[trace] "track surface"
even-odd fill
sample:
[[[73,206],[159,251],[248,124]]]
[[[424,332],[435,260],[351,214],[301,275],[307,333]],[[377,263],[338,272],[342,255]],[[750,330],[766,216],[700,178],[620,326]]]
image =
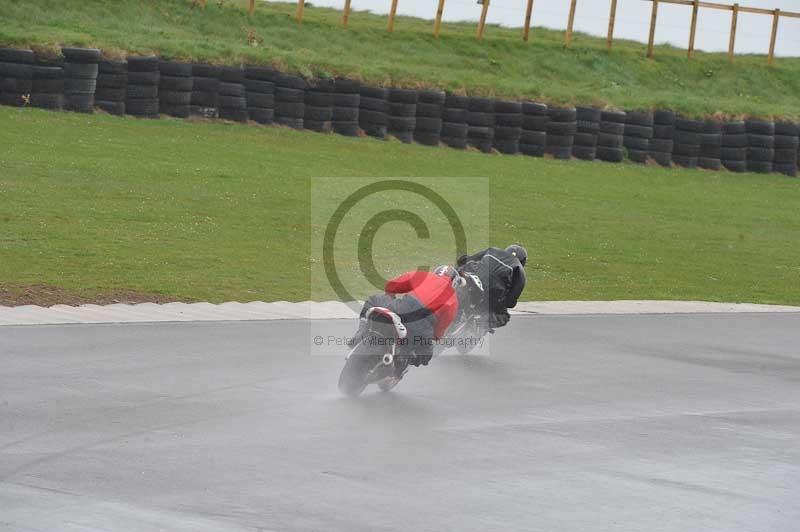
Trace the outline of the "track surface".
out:
[[[490,357],[442,356],[422,370],[412,371],[393,394],[369,393],[358,401],[343,399],[335,389],[343,349],[314,349],[312,334],[350,334],[353,324],[345,321],[10,327],[0,327],[0,530],[209,531],[500,531],[789,531],[800,521],[800,315],[754,315],[519,317],[493,338]]]

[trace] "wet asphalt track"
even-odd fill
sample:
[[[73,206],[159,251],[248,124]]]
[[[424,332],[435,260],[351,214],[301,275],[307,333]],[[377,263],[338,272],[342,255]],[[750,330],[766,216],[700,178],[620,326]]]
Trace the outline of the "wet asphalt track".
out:
[[[800,314],[754,315],[519,317],[493,338],[490,357],[442,356],[425,369],[411,372],[394,394],[370,393],[356,402],[340,397],[335,386],[344,350],[311,349],[314,333],[350,334],[351,322],[285,322],[15,327],[0,327],[0,530],[40,531],[448,531],[792,531],[800,521]]]

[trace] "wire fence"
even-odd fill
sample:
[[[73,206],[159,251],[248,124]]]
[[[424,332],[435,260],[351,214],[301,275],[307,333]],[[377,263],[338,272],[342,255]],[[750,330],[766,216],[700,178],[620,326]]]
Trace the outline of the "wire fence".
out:
[[[695,53],[698,30],[698,21],[701,10],[729,15],[725,23],[713,27],[703,26],[703,32],[725,33],[728,57],[732,62],[736,54],[737,38],[766,41],[765,36],[745,30],[755,24],[751,18],[744,24],[742,15],[755,15],[764,20],[768,34],[767,63],[773,66],[781,22],[794,20],[800,23],[800,12],[764,8],[699,0],[638,0],[650,4],[649,25],[647,19],[643,19],[641,10],[633,17],[618,16],[624,14],[620,8],[621,0],[609,0],[607,16],[606,47],[611,53],[615,37],[615,30],[620,21],[648,29],[641,39],[647,42],[647,57],[654,57],[657,29],[687,30],[687,58],[691,59]],[[530,37],[530,29],[537,15],[545,14],[551,17],[564,17],[564,47],[571,47],[576,20],[598,25],[598,16],[578,15],[581,5],[596,4],[596,0],[560,0],[563,10],[548,9],[542,6],[544,0],[516,0],[516,5],[509,5],[502,0],[477,0],[477,4],[467,0],[437,0],[432,32],[437,37],[441,34],[443,18],[448,6],[461,6],[472,9],[479,8],[480,12],[476,27],[475,38],[480,41],[485,37],[487,25],[492,22],[492,14],[500,10],[502,20],[507,22],[517,17],[522,24],[521,39],[527,42]],[[659,16],[667,6],[685,11],[687,25],[659,23]],[[394,32],[399,0],[388,0],[390,4],[387,16],[387,32]],[[352,10],[351,0],[341,0],[342,9],[341,26],[348,27]],[[295,21],[302,24],[306,0],[296,0]],[[256,10],[256,0],[249,0],[248,11],[251,15]],[[201,7],[205,7],[206,0],[195,0]],[[800,42],[781,36],[784,41],[795,43]]]

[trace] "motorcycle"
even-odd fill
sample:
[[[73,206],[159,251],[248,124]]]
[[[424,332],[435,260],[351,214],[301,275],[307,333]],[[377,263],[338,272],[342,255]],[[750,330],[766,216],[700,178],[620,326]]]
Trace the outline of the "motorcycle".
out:
[[[459,272],[465,283],[464,297],[460,299],[460,305],[459,315],[451,327],[447,335],[452,341],[450,343],[454,345],[459,354],[464,355],[469,354],[486,334],[493,334],[494,330],[489,325],[488,309],[486,308],[484,289],[481,281],[477,275],[466,271],[462,268]]]
[[[348,397],[357,397],[371,384],[376,384],[382,392],[389,391],[399,383],[398,373],[401,377],[407,369],[408,363],[404,356],[397,353],[397,346],[407,339],[407,330],[399,315],[384,307],[372,307],[366,313],[358,332],[353,340],[355,344],[347,356],[345,364],[340,374],[338,385],[339,390]]]

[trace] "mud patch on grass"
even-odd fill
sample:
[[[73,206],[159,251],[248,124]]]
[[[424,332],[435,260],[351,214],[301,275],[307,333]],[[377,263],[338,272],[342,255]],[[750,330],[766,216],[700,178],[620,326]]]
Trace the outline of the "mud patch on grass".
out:
[[[14,285],[0,284],[0,306],[11,306],[34,305],[47,307],[59,304],[74,306],[89,304],[107,305],[116,303],[131,304],[150,302],[160,304],[172,302],[193,302],[191,299],[144,292],[126,289],[117,289],[88,294],[48,285]]]

